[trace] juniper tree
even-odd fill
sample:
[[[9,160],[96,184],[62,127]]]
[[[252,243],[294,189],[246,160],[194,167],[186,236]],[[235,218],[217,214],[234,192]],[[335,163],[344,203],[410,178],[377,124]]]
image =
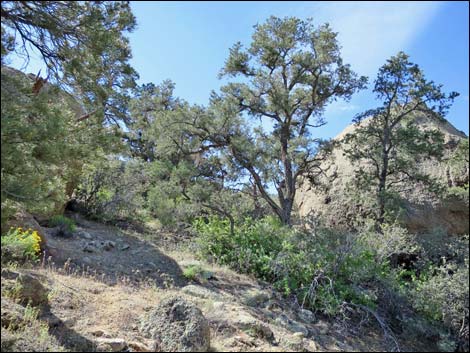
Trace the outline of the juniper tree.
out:
[[[2,78],[1,82],[2,112],[1,120],[2,130],[1,140],[2,150],[2,214],[7,199],[21,202],[39,212],[59,211],[77,184],[82,165],[87,161],[96,159],[97,154],[111,152],[110,148],[116,146],[115,129],[108,123],[127,120],[128,89],[133,87],[136,74],[128,62],[131,56],[129,43],[124,34],[135,27],[135,19],[127,2],[17,1],[1,1],[1,50]],[[11,56],[24,57],[27,64],[31,55],[37,55],[44,63],[47,71],[35,76],[25,75],[6,66]]]
[[[388,204],[394,192],[403,191],[406,183],[421,183],[429,187],[433,186],[433,179],[418,169],[419,162],[427,158],[442,158],[443,146],[443,134],[436,129],[432,130],[420,128],[417,123],[417,117],[424,114],[431,119],[443,119],[457,93],[446,94],[442,92],[442,86],[428,80],[419,66],[409,61],[409,56],[400,51],[396,56],[391,57],[380,69],[374,83],[373,91],[382,103],[378,108],[368,110],[356,116],[353,120],[357,126],[353,133],[344,136],[344,151],[347,157],[357,166],[356,173],[358,184],[365,190],[374,190],[377,201],[377,211],[375,216],[377,228],[384,222]]]
[[[127,61],[132,57],[128,39],[124,34],[134,29],[136,23],[128,2],[124,1],[110,1],[106,2],[96,1],[77,2],[73,1],[1,1],[2,65],[7,63],[9,53],[24,58],[26,67],[32,55],[37,54],[44,63],[47,71],[42,73],[51,83],[58,84],[79,99],[88,114],[84,114],[82,118],[86,119],[93,115],[107,122],[117,123],[127,117],[126,105],[130,89],[135,85],[136,73]]]
[[[365,86],[366,78],[357,76],[341,58],[337,35],[327,24],[314,26],[312,20],[270,17],[265,23],[256,25],[250,46],[245,50],[241,43],[237,43],[230,49],[230,53],[221,72],[221,77],[238,77],[242,79],[238,82],[232,82],[222,87],[222,93],[212,98],[212,105],[230,104],[236,107],[236,113],[243,117],[244,129],[238,129],[237,135],[227,135],[222,143],[219,136],[212,143],[225,145],[225,151],[234,163],[251,177],[261,195],[284,224],[291,224],[291,217],[298,182],[300,178],[319,171],[318,148],[323,141],[312,136],[312,130],[325,124],[324,112],[329,103],[338,99],[348,100],[358,90]],[[259,129],[252,128],[258,117],[263,123],[265,128]],[[270,190],[275,190],[277,197],[271,195]],[[232,119],[235,124],[241,124],[236,119]]]

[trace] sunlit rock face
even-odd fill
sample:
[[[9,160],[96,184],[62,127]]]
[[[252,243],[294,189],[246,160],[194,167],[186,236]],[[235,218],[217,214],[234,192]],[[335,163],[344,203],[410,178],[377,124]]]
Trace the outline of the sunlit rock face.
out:
[[[308,217],[314,215],[322,220],[325,225],[343,229],[352,228],[355,219],[364,211],[359,200],[351,198],[351,193],[347,191],[347,184],[353,180],[355,170],[358,166],[352,164],[343,154],[343,150],[340,146],[334,150],[330,159],[323,162],[321,168],[327,172],[314,183],[304,179],[296,196],[296,203],[301,217]],[[468,201],[455,197],[447,197],[443,199],[427,191],[425,187],[413,185],[408,185],[401,194],[401,202],[403,209],[402,220],[404,224],[411,232],[422,233],[433,231],[439,228],[449,234],[469,234],[469,212]],[[445,185],[452,186],[460,186],[468,181],[468,170],[455,170],[445,161],[453,152],[460,140],[468,138],[463,132],[458,130],[446,120],[438,122],[424,115],[416,117],[418,125],[423,129],[438,129],[444,134],[445,144],[444,159],[440,162],[431,158],[419,164],[420,170],[436,178]],[[334,139],[340,141],[346,134],[351,133],[356,129],[356,125],[350,125]],[[366,120],[362,123],[367,124],[370,120]]]

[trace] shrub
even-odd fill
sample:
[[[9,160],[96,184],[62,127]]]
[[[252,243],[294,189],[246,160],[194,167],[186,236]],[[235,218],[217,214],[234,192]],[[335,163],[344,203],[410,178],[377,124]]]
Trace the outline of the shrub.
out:
[[[428,274],[420,276],[414,282],[409,291],[409,296],[412,302],[413,308],[426,319],[430,323],[441,325],[439,345],[452,346],[452,351],[455,350],[458,344],[467,344],[466,349],[468,352],[468,333],[469,311],[469,266],[468,257],[465,262],[461,264],[451,263],[438,267],[431,267]]]
[[[80,178],[80,182],[76,191],[76,198],[87,214],[104,221],[110,221],[122,219],[134,219],[140,217],[145,203],[143,195],[147,193],[149,187],[148,182],[147,167],[140,161],[136,159],[122,160],[115,156],[104,160],[100,159],[95,163],[91,163],[85,166],[83,173]]]
[[[364,305],[374,308],[376,295],[368,289],[368,283],[378,277],[383,269],[381,265],[375,261],[374,254],[366,248],[362,247],[355,235],[351,234],[342,234],[324,230],[312,234],[308,232],[292,232],[290,237],[283,242],[283,247],[271,264],[274,286],[287,294],[294,294],[301,305],[331,316],[338,314],[344,302]]]
[[[256,221],[248,219],[235,227],[233,236],[230,232],[230,223],[226,220],[215,217],[207,219],[199,219],[193,224],[199,234],[198,243],[200,252],[203,257],[212,259],[219,263],[228,265],[240,272],[250,273],[260,278],[272,282],[275,287],[286,295],[294,295],[303,306],[331,315],[335,315],[344,301],[348,301],[373,306],[373,295],[359,287],[363,282],[375,276],[380,269],[370,251],[354,248],[352,239],[339,234],[324,231],[315,235],[283,226],[276,218],[269,217]]]
[[[76,229],[76,225],[74,221],[73,220],[62,215],[54,215],[49,221],[49,226],[54,227],[58,226],[59,227],[63,228],[65,231],[70,232],[74,232]]]
[[[271,275],[270,265],[273,258],[281,250],[283,240],[286,239],[290,230],[282,225],[275,217],[267,217],[261,220],[255,221],[251,219],[247,219],[242,223],[235,226],[233,235],[230,234],[230,221],[217,217],[211,217],[206,220],[202,218],[198,218],[194,223],[194,227],[199,234],[198,242],[199,250],[203,257],[209,258],[221,264],[228,265],[240,272],[256,274],[259,278],[268,279]]]
[[[193,281],[197,279],[197,278],[203,271],[202,267],[198,265],[192,265],[190,266],[189,266],[183,270],[183,276],[187,279]]]
[[[197,242],[202,256],[231,267],[241,272],[249,273],[268,281],[285,295],[295,297],[300,306],[331,316],[346,313],[345,308],[351,313],[365,307],[373,311],[391,328],[398,332],[411,332],[430,338],[440,337],[437,343],[442,349],[455,348],[458,342],[465,349],[468,336],[469,303],[468,237],[451,238],[437,231],[431,236],[417,236],[396,225],[384,225],[381,235],[368,227],[357,233],[343,233],[318,228],[313,231],[302,231],[282,226],[276,219],[268,218],[256,221],[249,219],[237,224],[231,236],[229,221],[213,217],[205,219],[198,218],[193,225],[199,235]]]
[[[17,228],[11,227],[7,234],[1,237],[1,242],[2,262],[12,261],[19,262],[30,260],[38,260],[41,249],[41,238],[36,230],[24,230],[20,227]]]

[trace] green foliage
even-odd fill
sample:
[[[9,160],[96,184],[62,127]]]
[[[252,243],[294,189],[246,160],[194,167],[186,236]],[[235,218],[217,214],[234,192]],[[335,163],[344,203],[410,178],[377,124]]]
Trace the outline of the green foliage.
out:
[[[55,215],[49,219],[48,223],[50,227],[56,227],[58,226],[62,228],[66,231],[69,232],[73,232],[76,230],[76,226],[75,221],[71,219],[62,215]]]
[[[198,243],[201,255],[213,259],[219,263],[228,265],[241,272],[248,273],[253,273],[264,279],[269,278],[270,273],[269,264],[273,257],[280,251],[283,239],[287,236],[289,229],[282,226],[278,220],[270,217],[257,221],[246,219],[243,223],[235,225],[234,234],[231,234],[229,221],[215,216],[207,219],[199,218],[194,221],[194,228],[199,233]]]
[[[339,237],[329,233],[316,237],[311,234],[296,231],[282,225],[277,218],[268,217],[262,220],[254,221],[249,219],[235,227],[235,232],[231,236],[228,221],[215,218],[207,220],[199,219],[193,224],[199,235],[198,242],[201,255],[227,265],[239,271],[253,274],[260,278],[272,282],[274,286],[287,295],[295,295],[303,305],[333,316],[339,312],[341,304],[346,301],[373,306],[374,302],[372,295],[366,291],[354,287],[373,277],[381,271],[370,251],[353,249]],[[341,251],[351,250],[346,256],[339,256]]]
[[[386,222],[386,213],[394,210],[389,206],[390,195],[402,192],[412,183],[426,185],[429,191],[439,191],[440,187],[436,181],[420,171],[419,163],[425,159],[432,158],[441,159],[444,141],[441,131],[420,128],[417,123],[419,117],[423,115],[432,120],[442,120],[451,105],[453,100],[458,95],[455,91],[447,95],[441,92],[441,86],[427,80],[418,65],[411,63],[405,53],[401,52],[391,58],[379,70],[373,90],[384,104],[378,108],[369,110],[356,116],[354,120],[357,126],[354,132],[347,134],[343,140],[344,152],[351,162],[358,166],[355,170],[357,185],[361,190],[372,193],[377,197],[376,219],[379,224]]]
[[[264,23],[256,26],[251,44],[246,51],[239,42],[232,48],[221,75],[240,77],[242,82],[232,82],[222,88],[220,94],[213,93],[209,108],[180,104],[180,110],[171,107],[157,116],[153,107],[144,122],[151,121],[151,125],[161,124],[163,128],[158,131],[147,129],[142,131],[142,140],[154,142],[156,137],[160,136],[162,150],[168,149],[172,162],[183,155],[190,157],[200,173],[191,174],[195,180],[205,180],[204,187],[211,186],[220,189],[243,185],[242,190],[256,190],[256,198],[264,200],[265,204],[286,224],[290,225],[298,177],[316,173],[321,156],[314,156],[327,143],[310,135],[310,127],[325,124],[322,113],[328,104],[338,98],[349,99],[353,93],[364,87],[366,79],[355,74],[341,59],[336,34],[326,25],[314,27],[311,20],[304,21],[294,18],[281,18],[271,17]],[[273,128],[266,130],[256,123],[256,118],[267,119],[272,122]],[[227,208],[212,211],[230,219]],[[268,191],[270,187],[277,192],[278,200]],[[212,201],[210,205],[217,205]]]
[[[197,279],[199,275],[200,275],[204,272],[203,268],[199,265],[192,265],[185,268],[184,268],[183,272],[183,276],[187,279],[193,281]]]
[[[447,191],[449,195],[453,196],[465,201],[468,205],[469,201],[469,139],[467,138],[459,141],[458,145],[451,156],[450,156],[448,164],[451,170],[453,177],[451,181],[452,182]]]
[[[1,121],[2,205],[9,200],[23,203],[28,211],[48,215],[61,212],[76,187],[85,162],[95,160],[103,150],[108,153],[117,149],[119,142],[116,135],[117,129],[108,123],[126,120],[129,89],[133,87],[136,73],[128,64],[131,54],[125,32],[134,29],[135,21],[127,2],[88,3],[70,2],[3,1],[1,5],[2,29]],[[12,54],[25,58],[27,64],[30,56],[39,54],[46,67],[47,78],[24,74],[6,66]]]
[[[249,219],[235,226],[234,235],[230,234],[229,221],[215,217],[207,219],[198,218],[193,225],[199,235],[198,243],[201,256],[269,281],[285,295],[295,296],[300,305],[330,316],[345,314],[345,307],[356,308],[362,306],[379,311],[386,321],[397,327],[412,329],[430,337],[437,332],[442,334],[441,345],[456,345],[462,327],[468,324],[468,238],[450,240],[441,234],[432,238],[413,235],[397,225],[382,225],[381,233],[377,233],[372,223],[356,234],[345,234],[319,229],[314,232],[297,230],[282,226],[278,219],[268,218],[256,221]],[[439,237],[440,242],[437,246],[450,260],[435,257],[432,246]],[[406,263],[394,259],[401,256]]]
[[[10,261],[16,262],[33,261],[37,261],[41,250],[41,238],[37,232],[30,229],[24,231],[21,227],[15,228],[12,227],[6,234],[1,236],[1,241],[2,263],[7,263]]]
[[[145,164],[137,159],[123,160],[111,157],[106,159],[100,159],[95,163],[90,163],[85,166],[82,177],[79,180],[76,192],[76,198],[80,205],[82,205],[88,215],[108,221],[112,220],[144,217],[145,213],[144,209],[145,201],[142,195],[148,191],[149,183],[149,179]]]
[[[133,30],[136,23],[128,2],[122,1],[96,2],[73,2],[3,1],[1,5],[2,33],[2,50],[10,54],[15,53],[18,58],[25,58],[27,64],[30,56],[37,55],[44,62],[50,81],[61,86],[65,90],[72,93],[80,101],[87,111],[99,119],[111,122],[126,118],[125,105],[128,98],[128,90],[134,86],[137,74],[129,64],[131,53],[128,39],[124,34]],[[7,60],[2,53],[2,65]]]

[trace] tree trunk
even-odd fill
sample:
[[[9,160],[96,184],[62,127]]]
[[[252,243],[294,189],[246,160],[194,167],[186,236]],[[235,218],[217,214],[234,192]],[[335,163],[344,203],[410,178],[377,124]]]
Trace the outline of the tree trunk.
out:
[[[282,212],[280,216],[281,222],[286,225],[291,226],[291,215],[293,203],[295,192],[295,182],[293,173],[291,160],[289,156],[288,148],[289,134],[289,129],[287,125],[282,129],[280,138],[281,146],[281,160],[283,164],[284,168],[284,180],[282,190],[279,190],[279,201],[282,208]]]
[[[388,173],[389,156],[388,154],[389,136],[389,132],[386,128],[382,145],[382,167],[381,172],[379,176],[379,183],[377,191],[378,203],[379,210],[378,211],[378,215],[376,221],[376,230],[381,232],[381,227],[385,220],[385,210],[386,194],[385,196],[386,188],[386,181]]]
[[[292,225],[291,221],[291,217],[293,202],[294,201],[290,199],[286,199],[283,204],[282,207],[282,214],[280,218],[281,222],[285,225],[290,226]]]

